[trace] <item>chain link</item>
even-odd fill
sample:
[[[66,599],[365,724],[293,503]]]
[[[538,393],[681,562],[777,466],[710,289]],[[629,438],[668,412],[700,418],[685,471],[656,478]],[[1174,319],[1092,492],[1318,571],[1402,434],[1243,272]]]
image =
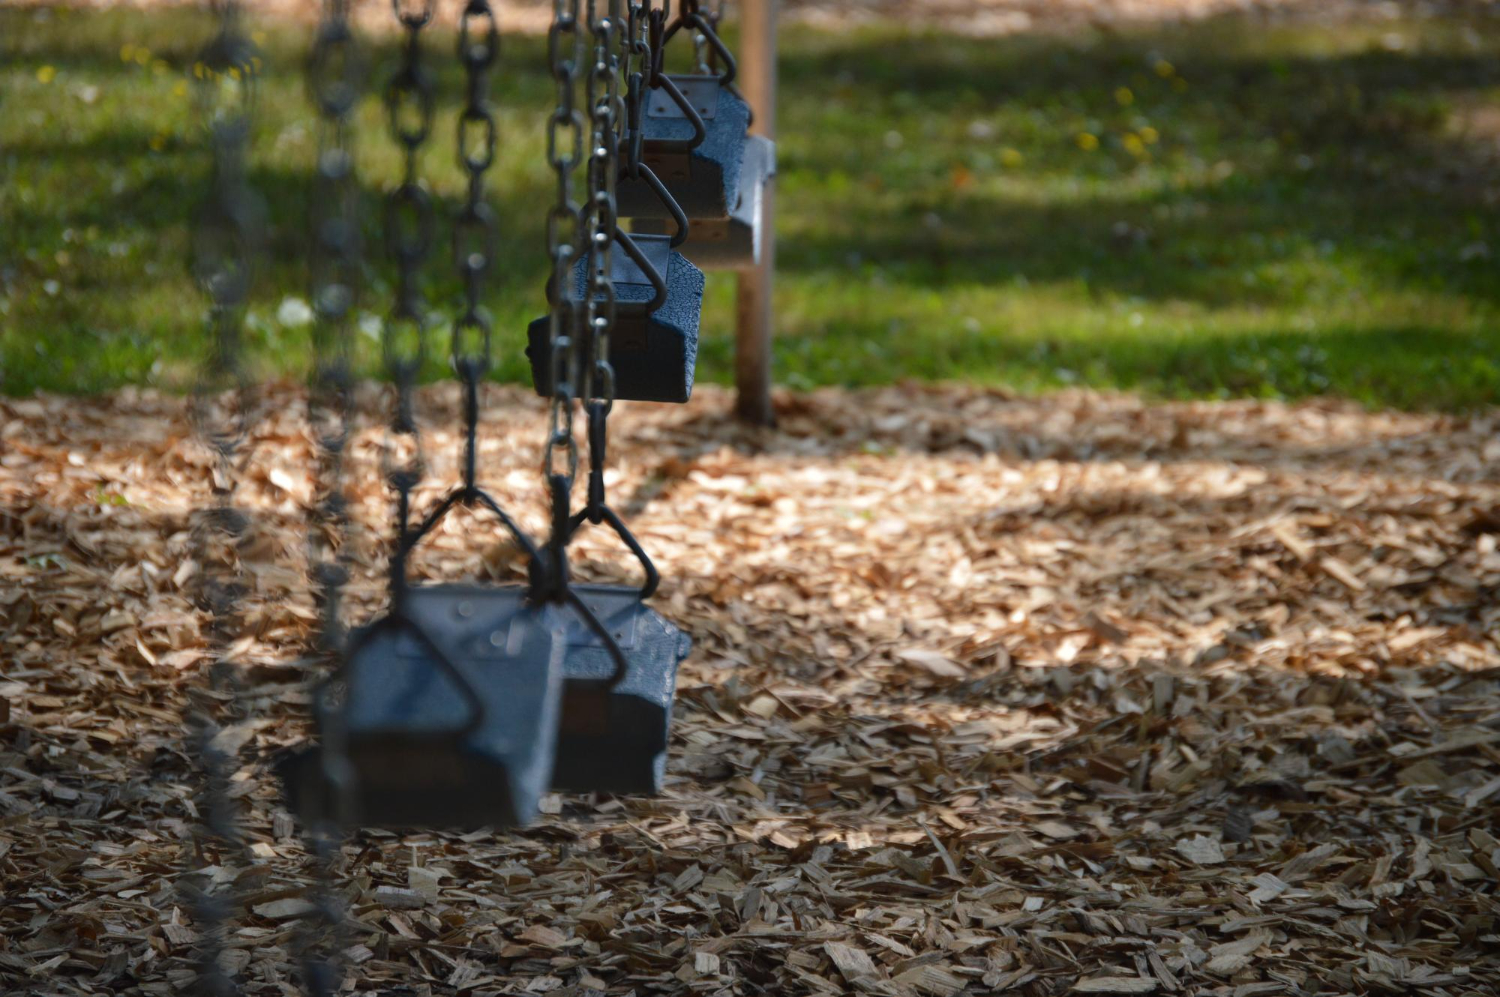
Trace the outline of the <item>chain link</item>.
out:
[[[220,721],[243,721],[231,648],[240,631],[244,582],[239,556],[249,523],[234,503],[239,453],[248,433],[249,418],[242,358],[242,330],[255,250],[261,238],[262,210],[246,179],[246,159],[260,58],[242,29],[237,2],[220,0],[213,5],[218,32],[202,51],[193,71],[198,82],[197,107],[211,146],[213,159],[209,194],[198,216],[193,271],[210,302],[208,321],[211,342],[194,394],[193,416],[199,437],[212,452],[212,507],[199,513],[191,533],[196,572],[195,602],[209,617],[208,641],[211,661],[207,688],[193,690],[187,727],[204,772],[203,824],[194,840],[194,866],[207,862],[230,873],[208,879],[196,871],[186,879],[198,937],[196,991],[201,997],[231,997],[238,989],[233,973],[223,966],[229,925],[241,903],[233,886],[215,889],[212,879],[234,883],[233,865],[249,860],[229,784],[239,765],[233,739],[223,737]]]
[[[386,478],[397,494],[397,544],[391,567],[393,597],[399,600],[405,587],[405,564],[411,494],[424,473],[421,437],[414,410],[414,388],[427,359],[427,315],[421,275],[432,242],[433,214],[430,195],[419,181],[419,155],[432,130],[435,98],[434,80],[422,60],[421,31],[432,21],[432,0],[417,5],[392,0],[392,8],[406,34],[400,63],[386,84],[385,99],[390,136],[404,154],[403,180],[387,196],[385,219],[386,250],[398,267],[395,301],[382,329],[382,347],[387,371],[396,387],[396,402],[383,457]]]

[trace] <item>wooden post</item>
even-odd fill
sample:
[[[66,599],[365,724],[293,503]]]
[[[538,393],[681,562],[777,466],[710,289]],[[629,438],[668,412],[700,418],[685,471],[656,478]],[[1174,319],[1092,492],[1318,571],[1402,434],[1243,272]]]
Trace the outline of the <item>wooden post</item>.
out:
[[[773,177],[766,182],[762,203],[762,227],[759,265],[738,273],[736,321],[736,414],[744,421],[760,425],[771,425],[775,419],[771,404],[774,270],[775,262],[775,185]],[[754,113],[752,132],[774,140],[776,129],[777,50],[776,41],[776,0],[741,0],[741,40],[739,58],[739,84]]]

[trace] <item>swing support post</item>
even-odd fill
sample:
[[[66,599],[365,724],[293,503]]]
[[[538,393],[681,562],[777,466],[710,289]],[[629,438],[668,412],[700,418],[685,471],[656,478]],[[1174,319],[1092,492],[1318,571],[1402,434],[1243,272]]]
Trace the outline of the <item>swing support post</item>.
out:
[[[770,425],[775,421],[771,403],[774,269],[775,265],[775,178],[769,178],[763,190],[760,259],[756,266],[738,272],[737,283],[735,378],[737,391],[736,414],[742,420],[755,425]],[[741,38],[739,64],[739,84],[754,113],[752,132],[774,140],[776,128],[776,40],[777,0],[741,0]]]

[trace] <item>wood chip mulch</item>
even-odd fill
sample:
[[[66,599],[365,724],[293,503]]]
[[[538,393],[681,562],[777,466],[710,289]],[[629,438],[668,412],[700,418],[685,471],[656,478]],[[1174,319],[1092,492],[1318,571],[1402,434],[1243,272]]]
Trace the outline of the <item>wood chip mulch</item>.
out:
[[[380,994],[836,994],[1487,995],[1500,993],[1500,663],[1494,638],[1500,577],[1500,414],[1454,417],[1365,412],[1342,404],[1158,403],[1078,392],[1020,400],[978,389],[913,387],[782,396],[776,432],[733,426],[725,392],[706,388],[685,408],[623,406],[615,422],[616,498],[668,577],[656,605],[697,640],[681,679],[668,789],[661,799],[548,797],[541,825],[518,833],[358,835],[344,848],[342,882],[355,921],[344,956],[349,989]],[[237,777],[253,863],[192,849],[200,783],[184,737],[185,690],[204,681],[206,623],[190,601],[192,510],[206,501],[209,462],[176,400],[138,391],[90,401],[50,397],[0,402],[0,993],[170,995],[194,979],[195,925],[177,881],[185,869],[230,878],[241,901],[226,957],[248,995],[296,994],[295,947],[310,863],[267,769],[276,752],[306,736],[307,674],[296,665],[314,616],[302,571],[310,453],[295,388],[266,388],[238,498],[256,524],[241,559],[254,588],[235,655],[244,683]],[[541,404],[521,389],[488,392],[483,460],[493,490],[540,530]],[[357,618],[379,612],[389,502],[381,488],[374,388],[353,450]],[[522,567],[486,520],[458,517],[413,566],[422,577],[519,579]],[[445,384],[424,394],[430,469],[423,505],[455,478],[457,392]],[[578,555],[585,577],[625,579],[629,567],[596,530]]]

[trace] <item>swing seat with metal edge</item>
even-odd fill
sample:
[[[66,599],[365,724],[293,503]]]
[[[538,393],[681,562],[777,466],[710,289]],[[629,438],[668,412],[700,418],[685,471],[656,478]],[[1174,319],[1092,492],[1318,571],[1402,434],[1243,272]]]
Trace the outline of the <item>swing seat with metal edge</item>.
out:
[[[550,784],[562,696],[563,643],[556,614],[534,596],[535,586],[406,585],[406,555],[456,504],[483,505],[496,514],[538,565],[536,546],[487,493],[470,483],[458,488],[414,531],[403,531],[392,567],[392,609],[386,617],[351,633],[340,671],[330,681],[342,689],[342,699],[321,689],[313,712],[321,743],[289,757],[280,768],[291,808],[303,817],[326,813],[337,804],[360,826],[472,829],[487,826],[519,826],[535,819],[540,798]],[[339,778],[322,754],[336,736],[347,771]]]
[[[676,249],[688,238],[688,221],[679,207],[669,203],[678,231],[673,235],[634,235],[617,230],[614,241],[624,252],[611,255],[610,271],[617,316],[611,337],[608,359],[615,372],[615,399],[685,404],[690,398],[694,382],[705,276]],[[551,395],[553,364],[550,318],[545,316],[529,324],[527,353],[537,394]],[[589,292],[588,254],[573,266],[575,300],[582,300]],[[639,172],[662,200],[671,202],[670,196],[654,173],[642,163]]]
[[[752,114],[750,106],[732,85],[737,71],[734,58],[702,13],[686,12],[669,27],[663,27],[664,9],[650,11],[652,64],[640,133],[641,160],[661,178],[688,216],[695,221],[723,219],[731,215],[741,199],[748,135]],[[724,69],[721,73],[667,74],[662,69],[665,44],[686,24],[703,34]],[[665,217],[662,208],[647,185],[635,178],[624,178],[617,188],[618,212],[623,217]]]
[[[763,198],[766,183],[776,174],[775,142],[762,136],[752,134],[747,140],[737,204],[726,218],[692,219],[688,238],[681,248],[682,255],[703,270],[737,270],[753,268],[760,263],[761,233],[764,225]],[[659,235],[666,231],[667,221],[657,218],[632,219],[632,232],[638,236],[644,234]]]
[[[597,400],[589,402],[590,473],[587,506],[567,519],[562,534],[569,542],[585,523],[609,525],[645,569],[645,582],[640,587],[598,584],[573,584],[570,592],[590,610],[588,618],[580,613],[564,621],[564,693],[552,787],[563,791],[653,795],[660,791],[664,775],[678,665],[691,653],[691,638],[645,603],[658,587],[660,575],[634,535],[605,500],[603,482],[608,404]],[[589,618],[603,625],[603,632],[589,629]]]

